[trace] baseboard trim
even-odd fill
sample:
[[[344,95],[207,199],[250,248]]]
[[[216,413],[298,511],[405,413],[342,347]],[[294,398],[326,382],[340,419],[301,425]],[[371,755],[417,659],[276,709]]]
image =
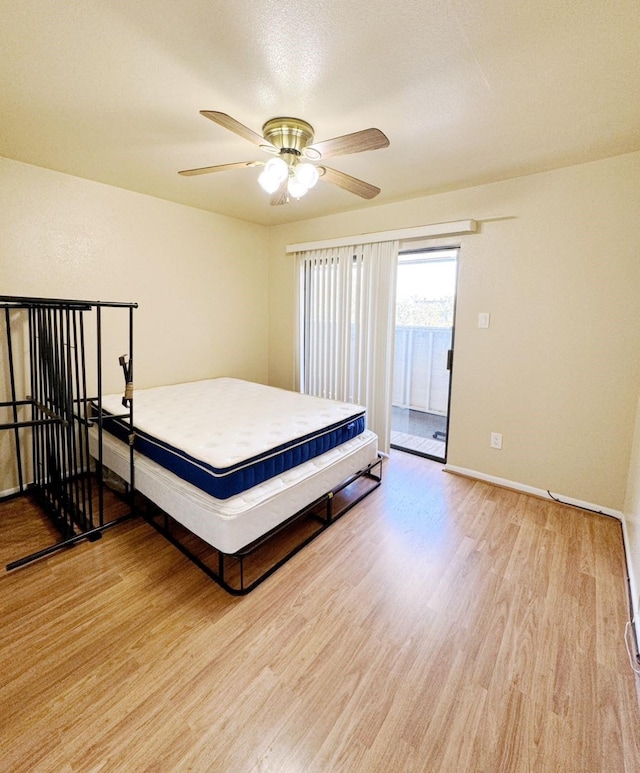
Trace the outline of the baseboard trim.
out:
[[[19,493],[21,488],[17,487],[12,488],[0,491],[0,499],[7,498],[15,495]]]
[[[631,554],[629,537],[626,519],[623,515],[622,522],[622,532],[625,551],[625,558],[628,586],[630,597],[631,622],[635,629],[635,639],[636,643],[640,643],[640,614],[639,589],[635,574],[629,560]],[[640,691],[639,693],[639,701],[640,699]]]
[[[489,475],[469,469],[446,464],[443,469],[446,472],[481,481],[551,501],[555,501],[594,513],[612,517],[620,522],[623,542],[627,577],[631,599],[631,606],[633,617],[632,623],[635,628],[637,640],[640,640],[640,620],[636,619],[634,600],[638,598],[638,587],[634,573],[629,563],[630,545],[627,525],[624,513],[620,511],[558,494],[517,482]]]
[[[620,521],[624,522],[624,517],[621,511],[565,496],[561,494],[541,489],[517,482],[468,469],[446,464],[444,467],[444,471],[489,483],[519,492],[528,494],[551,501],[555,501],[599,514],[613,517]]]

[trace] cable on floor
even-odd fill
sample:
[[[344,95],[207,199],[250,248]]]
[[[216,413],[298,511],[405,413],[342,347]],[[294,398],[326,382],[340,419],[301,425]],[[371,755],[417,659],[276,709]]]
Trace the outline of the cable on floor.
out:
[[[631,583],[629,575],[627,570],[626,574],[629,608],[629,619],[625,627],[624,639],[632,670],[640,676],[640,651],[635,623],[635,615],[631,590]],[[581,510],[615,519],[620,525],[625,567],[629,567],[624,535],[622,521],[616,517],[598,510],[593,509],[563,501],[547,490],[548,496],[555,502]],[[635,652],[635,663],[634,665],[632,652],[629,643],[629,630],[631,630]]]

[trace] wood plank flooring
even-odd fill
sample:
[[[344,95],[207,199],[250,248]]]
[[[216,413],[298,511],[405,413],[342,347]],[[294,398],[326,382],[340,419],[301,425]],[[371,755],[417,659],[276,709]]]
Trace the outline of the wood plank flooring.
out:
[[[623,640],[627,609],[620,527],[613,520],[444,473],[441,464],[393,451],[380,487],[250,595],[240,600],[227,595],[142,520],[115,527],[94,544],[85,544],[0,578],[0,770],[15,773],[149,771],[364,773],[475,772],[630,773],[640,771],[640,716],[634,682]],[[3,564],[51,541],[46,527],[23,499],[0,505],[0,556]]]

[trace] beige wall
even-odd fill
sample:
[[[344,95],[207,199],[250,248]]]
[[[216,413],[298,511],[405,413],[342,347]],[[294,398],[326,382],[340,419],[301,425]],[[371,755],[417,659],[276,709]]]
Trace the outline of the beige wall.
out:
[[[0,158],[0,294],[137,302],[140,306],[135,315],[135,357],[136,385],[141,387],[221,375],[232,375],[259,381],[268,379],[267,322],[268,302],[266,287],[268,279],[267,229],[173,203]]]
[[[0,158],[0,294],[138,302],[135,316],[134,371],[136,388],[227,374],[266,383],[268,374],[267,318],[268,314],[268,236],[265,228],[158,199]],[[123,377],[116,357],[127,351],[121,313],[105,310],[105,389],[116,392],[123,388]],[[11,487],[5,472],[10,465],[9,432],[0,435],[0,490]],[[5,371],[5,340],[0,341],[0,371]],[[0,391],[7,393],[7,372],[0,374]]]
[[[461,244],[449,453],[449,464],[616,510],[623,509],[640,378],[640,153],[497,183],[275,228],[270,230],[270,383],[287,387],[295,386],[294,329],[295,269],[293,257],[285,255],[286,244],[470,218],[480,221],[478,234],[430,242],[434,245]],[[487,331],[476,328],[479,311],[491,312],[491,326]],[[503,433],[503,450],[489,449],[491,431]]]

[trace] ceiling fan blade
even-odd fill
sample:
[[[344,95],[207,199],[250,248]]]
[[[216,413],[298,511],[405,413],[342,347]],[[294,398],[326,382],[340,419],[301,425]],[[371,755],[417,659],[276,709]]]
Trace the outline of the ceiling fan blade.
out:
[[[285,178],[282,182],[279,187],[272,195],[270,200],[270,204],[275,206],[284,204],[288,203],[289,199],[288,190],[288,178]]]
[[[305,156],[310,151],[309,157],[318,159],[318,152],[322,158],[327,158],[383,148],[389,146],[389,140],[379,129],[372,128],[313,144],[304,149]]]
[[[227,114],[216,111],[201,110],[200,113],[207,118],[242,137],[256,145],[265,147],[265,149],[273,149],[273,151],[278,152],[277,148],[262,136],[253,131],[236,120]]]
[[[247,162],[238,162],[192,169],[180,171],[177,173],[184,176],[191,176],[229,170],[234,169],[251,167],[262,166],[264,163],[257,161],[249,161]]]
[[[348,191],[365,199],[372,199],[380,193],[381,189],[377,187],[339,171],[328,167],[318,167],[318,171],[323,170],[319,179],[326,182],[332,183]]]

